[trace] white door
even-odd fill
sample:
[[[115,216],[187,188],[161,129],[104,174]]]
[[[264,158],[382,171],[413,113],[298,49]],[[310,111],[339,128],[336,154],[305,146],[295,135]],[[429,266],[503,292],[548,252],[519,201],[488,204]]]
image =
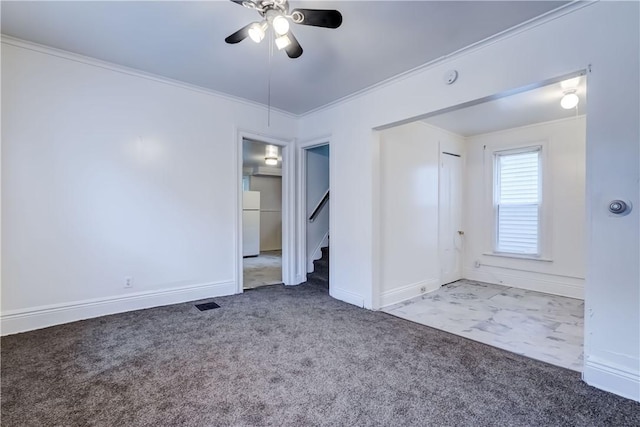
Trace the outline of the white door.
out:
[[[462,211],[462,158],[458,155],[442,152],[440,156],[439,191],[439,246],[441,270],[441,284],[451,283],[462,278],[462,252],[463,248]]]

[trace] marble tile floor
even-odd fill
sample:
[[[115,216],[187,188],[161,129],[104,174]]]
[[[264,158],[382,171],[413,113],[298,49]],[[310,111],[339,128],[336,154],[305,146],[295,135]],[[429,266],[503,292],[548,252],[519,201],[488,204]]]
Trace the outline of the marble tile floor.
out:
[[[251,289],[257,287],[282,283],[282,253],[279,251],[266,251],[260,252],[259,256],[243,258],[243,289]]]
[[[445,331],[555,365],[582,372],[583,362],[583,344],[584,302],[580,300],[504,286],[465,280],[460,280],[434,291],[391,306],[385,307],[382,311],[395,316]]]

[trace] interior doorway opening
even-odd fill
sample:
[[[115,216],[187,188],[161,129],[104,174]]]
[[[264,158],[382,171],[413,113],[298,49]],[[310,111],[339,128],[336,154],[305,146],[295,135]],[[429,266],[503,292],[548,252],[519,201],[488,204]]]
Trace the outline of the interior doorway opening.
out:
[[[380,232],[379,308],[388,313],[581,372],[584,321],[585,235],[586,210],[585,197],[586,76],[581,72],[466,105],[380,131]],[[566,94],[578,95],[578,104],[566,110],[560,104]]]
[[[283,211],[283,181],[282,177],[283,163],[280,147],[260,141],[244,138],[242,142],[243,161],[242,166],[242,260],[243,290],[283,283],[282,259]]]
[[[306,261],[307,282],[314,281],[329,288],[329,246],[330,188],[329,184],[330,166],[330,148],[328,144],[308,148],[306,151],[306,216],[307,220],[306,227]]]
[[[317,285],[331,291],[330,276],[330,243],[330,218],[331,214],[330,201],[330,145],[328,138],[300,143],[298,147],[298,197],[299,201],[298,210],[298,261],[300,282]]]

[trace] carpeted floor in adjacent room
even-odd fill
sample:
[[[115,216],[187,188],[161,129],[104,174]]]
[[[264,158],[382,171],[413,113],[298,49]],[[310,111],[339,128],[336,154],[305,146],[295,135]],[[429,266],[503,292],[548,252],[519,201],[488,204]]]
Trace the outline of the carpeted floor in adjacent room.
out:
[[[2,426],[255,426],[271,425],[398,426],[402,425],[457,426],[625,426],[640,425],[640,404],[587,386],[576,373],[381,313],[368,311],[329,298],[325,286],[303,285],[297,287],[267,286],[239,295],[214,299],[222,307],[202,313],[189,303],[119,314],[1,338],[2,374],[1,396]]]

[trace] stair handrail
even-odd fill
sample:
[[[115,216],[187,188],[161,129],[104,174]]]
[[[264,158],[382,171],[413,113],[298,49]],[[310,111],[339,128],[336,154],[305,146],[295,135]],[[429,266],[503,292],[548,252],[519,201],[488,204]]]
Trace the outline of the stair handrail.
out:
[[[320,201],[318,203],[311,214],[308,219],[309,222],[314,222],[317,217],[328,201],[330,196],[330,189],[327,189],[324,195]]]

